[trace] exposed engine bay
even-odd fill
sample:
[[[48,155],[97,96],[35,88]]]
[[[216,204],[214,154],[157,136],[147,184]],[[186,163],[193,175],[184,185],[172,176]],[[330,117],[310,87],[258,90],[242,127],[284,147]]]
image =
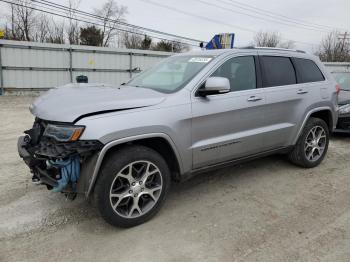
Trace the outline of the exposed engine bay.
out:
[[[33,175],[32,178],[33,183],[46,185],[48,189],[54,192],[61,192],[66,193],[68,197],[74,199],[77,192],[77,184],[80,177],[82,164],[90,157],[101,149],[104,145],[100,142],[95,140],[58,141],[61,140],[45,133],[51,122],[42,120],[37,118],[34,123],[33,128],[24,132],[26,136],[21,136],[18,141],[18,150],[20,155],[28,166]],[[57,126],[64,125],[64,123],[52,123]]]

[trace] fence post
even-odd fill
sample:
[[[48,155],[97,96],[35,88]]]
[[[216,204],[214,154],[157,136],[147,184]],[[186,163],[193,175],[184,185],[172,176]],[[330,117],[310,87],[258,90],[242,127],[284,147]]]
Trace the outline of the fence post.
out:
[[[4,93],[4,89],[3,91],[4,86],[2,85],[4,85],[3,76],[2,58],[2,53],[1,55],[2,49],[2,44],[0,44],[0,95],[3,95]]]
[[[132,77],[132,58],[133,54],[131,51],[129,54],[129,74],[130,80]]]
[[[72,67],[73,63],[72,59],[73,59],[72,55],[72,51],[73,51],[71,47],[67,50],[69,50],[69,68],[70,78],[70,82],[73,83],[73,69]]]

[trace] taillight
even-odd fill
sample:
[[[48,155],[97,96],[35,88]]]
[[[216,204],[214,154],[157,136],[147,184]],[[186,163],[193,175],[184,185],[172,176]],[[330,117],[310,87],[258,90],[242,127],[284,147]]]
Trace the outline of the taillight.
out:
[[[338,84],[335,86],[336,92],[336,94],[340,94],[339,93],[341,89],[341,88]]]

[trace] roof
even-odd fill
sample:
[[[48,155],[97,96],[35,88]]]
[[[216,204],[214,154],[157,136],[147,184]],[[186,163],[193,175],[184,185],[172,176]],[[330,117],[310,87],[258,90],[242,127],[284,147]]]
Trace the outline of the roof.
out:
[[[218,56],[222,54],[229,53],[238,53],[243,51],[246,52],[250,52],[248,51],[254,52],[258,50],[261,51],[274,51],[279,52],[293,54],[297,54],[295,53],[302,55],[302,54],[306,54],[306,52],[301,50],[287,49],[279,48],[259,47],[247,46],[249,47],[242,47],[230,49],[216,49],[210,50],[192,51],[184,53],[181,54],[183,55],[187,55],[208,56]]]

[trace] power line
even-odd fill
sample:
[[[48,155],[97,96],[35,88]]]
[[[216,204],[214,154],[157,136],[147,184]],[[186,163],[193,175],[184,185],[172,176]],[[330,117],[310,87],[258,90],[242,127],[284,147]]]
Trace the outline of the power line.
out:
[[[202,16],[189,12],[181,10],[171,6],[166,5],[162,3],[155,2],[151,0],[138,0],[158,7],[161,7],[165,9],[166,9],[189,16],[197,18],[203,20],[211,22],[222,25],[226,25],[226,26],[235,28],[252,33],[258,33],[257,31],[247,28],[224,22],[224,21],[217,20],[215,19]],[[318,44],[305,42],[297,40],[292,40],[293,41],[302,44],[314,46]],[[290,40],[290,39],[283,38],[283,40]]]
[[[140,1],[156,6],[166,9],[189,16],[193,17],[207,21],[209,21],[223,25],[225,25],[231,27],[233,26],[239,29],[244,31],[248,31],[252,33],[256,33],[256,31],[251,29],[235,25],[230,24],[219,20],[214,19],[199,15],[186,11],[181,10],[174,7],[170,6],[160,3],[148,0],[140,0]]]
[[[225,7],[209,2],[208,2],[201,0],[193,0],[199,2],[206,5],[216,7],[216,8],[231,12],[236,14],[240,14],[251,17],[253,18],[276,23],[276,20],[281,20],[276,18],[271,19],[264,17],[259,16],[250,14],[232,9]],[[307,30],[315,31],[320,32],[329,32],[324,30],[314,28],[310,28],[309,26],[295,24],[294,22],[289,22],[291,21],[286,22],[282,21],[277,21],[281,24],[292,27],[298,27]],[[220,0],[219,0],[216,1],[226,4],[229,4],[225,2]]]
[[[132,24],[121,21],[119,21],[111,19],[107,19],[104,17],[94,14],[83,11],[59,4],[54,3],[50,1],[44,0],[30,0],[33,2],[43,2],[42,4],[48,5],[55,8],[63,10],[82,14],[83,15],[95,18],[100,20],[104,20],[116,23],[116,24],[123,25],[125,26],[134,28],[134,29],[146,31],[167,36],[182,39],[188,41],[196,42],[199,43],[204,41],[196,39],[169,33],[164,32]]]
[[[337,29],[346,30],[343,28],[333,27],[316,23],[309,22],[299,19],[292,18],[279,13],[273,12],[269,10],[264,9],[255,7],[251,5],[234,0],[226,0],[230,2],[231,3],[226,3],[233,5],[242,9],[249,10],[253,12],[261,13],[265,15],[268,14],[270,14],[270,16],[273,16],[282,18],[286,20],[297,22],[297,23],[305,25],[313,25],[314,27],[323,28],[328,28],[328,30],[333,29]]]
[[[84,20],[80,18],[70,17],[66,15],[58,14],[59,13],[49,11],[34,7],[30,6],[25,6],[25,8],[28,8],[36,11],[41,12],[48,14],[77,21],[101,27],[104,25],[95,22]],[[152,35],[148,34],[151,36],[157,39],[169,41],[177,43],[181,43],[197,47],[198,46],[197,44],[193,44],[186,42],[179,42],[181,41],[166,38]],[[105,27],[109,28],[114,29],[118,31],[136,34],[144,36],[145,34],[146,33],[142,33],[121,28],[116,28],[108,26]],[[23,6],[24,5],[5,0],[0,0],[0,2],[3,2],[12,5],[23,7]]]

